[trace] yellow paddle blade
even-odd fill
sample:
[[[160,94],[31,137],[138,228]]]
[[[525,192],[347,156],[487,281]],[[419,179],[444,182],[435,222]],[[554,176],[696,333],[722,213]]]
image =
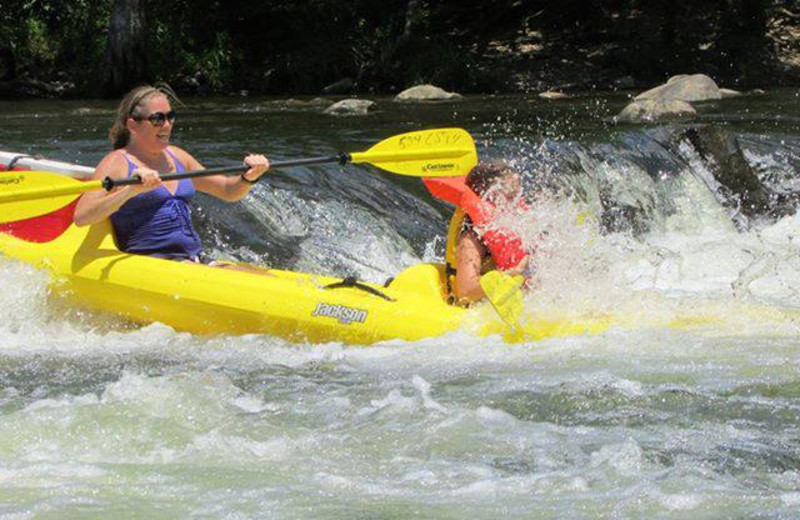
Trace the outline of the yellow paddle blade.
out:
[[[495,270],[483,275],[480,280],[480,284],[487,296],[487,298],[501,319],[511,328],[515,329],[519,326],[523,308],[523,297],[521,289],[524,279],[521,275],[513,277],[501,271]]]
[[[70,177],[56,173],[41,171],[0,172],[0,223],[17,221],[53,212],[71,203],[80,193],[102,188],[102,181],[96,181],[82,182]]]
[[[419,177],[445,177],[466,175],[477,163],[477,154],[474,142],[470,134],[461,128],[441,128],[431,130],[417,131],[398,135],[385,139],[364,152],[350,153],[352,163],[369,163],[396,174]]]

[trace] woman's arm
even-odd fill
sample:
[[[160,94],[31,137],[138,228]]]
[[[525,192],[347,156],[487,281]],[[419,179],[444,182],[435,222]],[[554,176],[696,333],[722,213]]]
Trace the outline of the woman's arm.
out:
[[[229,202],[237,201],[245,197],[254,184],[249,183],[244,181],[241,176],[233,176],[216,175],[212,176],[192,178],[193,183],[198,190]],[[251,168],[243,174],[249,181],[255,181],[269,169],[269,161],[262,155],[248,155],[244,162]],[[188,170],[204,169],[202,165],[187,152],[177,147],[172,147],[178,158]]]
[[[107,192],[103,189],[84,193],[79,200],[73,216],[74,223],[78,226],[83,226],[97,223],[109,217],[114,213],[126,202],[138,194],[160,186],[162,182],[158,173],[146,168],[138,168],[132,173],[142,178],[142,184],[126,186]],[[99,163],[92,178],[98,180],[108,177],[115,179],[121,179],[127,177],[127,161],[118,153],[112,152]]]
[[[480,279],[482,261],[485,254],[485,247],[473,231],[465,231],[459,236],[456,253],[457,260],[455,286],[455,294],[457,299],[469,302],[479,301],[486,296],[479,283]]]

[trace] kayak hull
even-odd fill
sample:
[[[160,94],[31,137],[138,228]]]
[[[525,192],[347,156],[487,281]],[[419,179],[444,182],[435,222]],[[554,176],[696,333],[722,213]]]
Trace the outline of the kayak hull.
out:
[[[421,264],[404,271],[387,287],[361,283],[361,287],[336,286],[343,281],[338,278],[264,268],[262,274],[123,253],[116,248],[109,225],[104,223],[83,228],[71,226],[58,238],[46,243],[29,242],[4,233],[0,235],[0,251],[7,257],[21,260],[45,269],[54,275],[54,291],[59,298],[84,307],[111,312],[141,323],[162,322],[179,330],[202,334],[228,333],[232,334],[265,333],[296,341],[324,342],[335,341],[364,344],[391,339],[415,340],[438,335],[460,327],[464,310],[447,304],[441,289],[441,268],[432,264]],[[379,294],[368,292],[362,287],[368,287]]]

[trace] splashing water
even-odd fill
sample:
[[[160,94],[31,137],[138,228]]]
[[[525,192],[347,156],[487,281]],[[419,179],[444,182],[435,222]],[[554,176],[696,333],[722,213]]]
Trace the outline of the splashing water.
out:
[[[739,217],[722,206],[708,189],[710,172],[696,157],[658,176],[618,153],[606,152],[606,159],[598,160],[581,145],[555,146],[547,141],[526,149],[515,144],[516,155],[510,161],[520,164],[528,199],[525,205],[516,200],[499,209],[501,213],[487,229],[508,229],[521,238],[528,249],[536,251],[533,260],[535,289],[527,296],[527,315],[550,317],[610,316],[614,323],[627,327],[712,325],[716,331],[795,334],[797,330],[797,271],[796,214],[775,221],[761,220],[740,233],[735,223]],[[614,203],[640,208],[647,217],[647,228],[635,234],[603,219],[609,197]],[[580,174],[568,176],[556,168],[564,163],[552,155],[554,148],[558,154],[580,156]],[[682,143],[678,152],[691,156]]]
[[[794,212],[737,222],[735,204],[724,206],[709,188],[711,171],[685,143],[670,147],[643,130],[613,139],[593,122],[608,103],[578,100],[566,105],[568,129],[547,126],[540,141],[516,119],[502,119],[481,151],[519,161],[529,184],[544,177],[545,188],[529,200],[530,211],[504,220],[536,247],[536,287],[525,302],[529,313],[612,313],[625,325],[595,336],[577,336],[510,345],[495,337],[477,339],[462,331],[413,343],[394,341],[368,348],[327,345],[294,345],[263,335],[204,337],[182,334],[160,324],[137,328],[104,315],[53,305],[46,276],[30,267],[1,258],[0,325],[0,517],[152,517],[391,518],[692,518],[795,517],[800,500],[800,392],[797,323],[800,221]],[[419,192],[380,177],[361,191],[334,175],[321,188],[312,172],[300,172],[295,182],[279,177],[247,201],[245,214],[210,214],[228,222],[206,238],[222,252],[269,264],[285,259],[308,270],[350,271],[379,280],[418,258],[440,258],[445,221]],[[269,119],[272,102],[249,101],[245,107],[222,107],[203,116],[225,123],[236,139],[223,145],[204,123],[187,136],[200,144],[197,156],[239,146],[257,149],[254,135],[274,135],[276,154],[289,155],[288,147],[345,149],[331,138],[330,122],[307,108]],[[399,121],[420,120],[432,126],[475,119],[481,145],[481,121],[494,120],[510,100],[487,98],[456,105],[395,108],[390,102],[369,120],[337,122],[339,134],[366,142],[395,130]],[[790,195],[796,178],[796,134],[746,139],[746,155],[762,175]],[[47,118],[47,131],[30,122],[24,143],[10,137],[27,118],[8,119],[0,129],[0,142],[53,153],[63,146],[68,157],[103,150],[101,140],[53,145],[50,134],[74,118]],[[514,99],[520,117],[558,122],[557,105]],[[684,316],[711,316],[716,320],[676,329],[664,325]],[[559,135],[572,127],[591,136]]]

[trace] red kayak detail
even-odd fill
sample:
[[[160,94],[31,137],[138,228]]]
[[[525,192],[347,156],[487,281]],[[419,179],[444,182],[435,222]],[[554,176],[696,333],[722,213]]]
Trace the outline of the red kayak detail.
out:
[[[45,243],[54,240],[63,234],[73,222],[73,215],[78,198],[65,207],[50,213],[23,220],[6,223],[0,223],[0,232],[9,234],[26,241],[38,243]]]
[[[47,214],[12,222],[0,223],[0,232],[9,234],[26,241],[38,243],[45,243],[54,240],[63,234],[73,222],[73,216],[75,208],[79,199],[77,199],[60,209]],[[26,171],[31,169],[23,166],[15,167],[10,171]],[[5,171],[6,165],[0,163],[0,171]]]

